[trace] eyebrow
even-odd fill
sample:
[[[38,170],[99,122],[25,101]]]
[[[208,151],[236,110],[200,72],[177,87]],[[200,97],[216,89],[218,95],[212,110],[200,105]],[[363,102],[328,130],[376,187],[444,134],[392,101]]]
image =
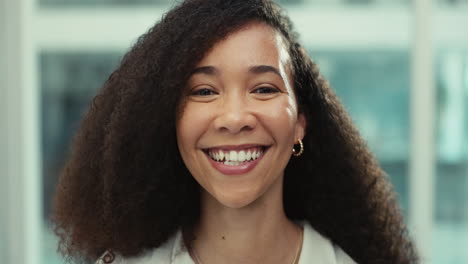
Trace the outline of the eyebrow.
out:
[[[258,66],[253,66],[249,67],[249,72],[257,74],[266,73],[270,72],[275,74],[282,78],[282,77],[278,69],[272,66],[266,65],[256,65]]]
[[[266,65],[257,65],[249,67],[248,72],[255,74],[259,74],[266,73],[270,72],[275,74],[282,78],[282,77],[278,69],[272,66]],[[198,74],[215,75],[219,75],[219,71],[216,67],[212,66],[201,66],[203,67],[198,67],[193,70],[191,74],[192,75]]]
[[[219,73],[218,69],[212,66],[201,66],[203,67],[198,67],[193,70],[191,74],[192,75],[198,74],[215,75],[219,75]]]

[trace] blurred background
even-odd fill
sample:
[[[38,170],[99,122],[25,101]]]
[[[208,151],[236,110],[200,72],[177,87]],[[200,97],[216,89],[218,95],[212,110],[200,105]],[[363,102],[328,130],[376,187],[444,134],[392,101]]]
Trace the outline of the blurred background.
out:
[[[281,0],[310,54],[341,99],[394,185],[407,223],[425,263],[442,264],[468,264],[468,0]],[[171,0],[0,0],[0,263],[64,263],[56,253],[57,241],[52,232],[48,219],[51,208],[50,204],[58,173],[69,151],[70,140],[92,98],[135,40],[157,21],[175,2]]]

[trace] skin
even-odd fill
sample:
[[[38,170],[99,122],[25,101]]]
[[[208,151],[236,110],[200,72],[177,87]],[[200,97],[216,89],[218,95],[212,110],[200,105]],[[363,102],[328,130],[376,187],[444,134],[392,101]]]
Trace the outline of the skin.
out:
[[[202,187],[200,221],[194,229],[195,240],[191,246],[197,252],[204,264],[215,263],[289,263],[293,260],[299,242],[300,228],[285,216],[282,199],[284,169],[291,157],[293,144],[303,138],[305,129],[305,118],[299,114],[293,90],[289,55],[281,34],[265,24],[256,22],[247,25],[215,45],[212,49],[200,62],[188,82],[183,110],[177,122],[177,137],[179,149],[184,162],[192,175]],[[268,145],[268,150],[254,169],[246,173],[237,175],[226,175],[213,168],[203,150],[221,146],[237,146],[244,144]]]

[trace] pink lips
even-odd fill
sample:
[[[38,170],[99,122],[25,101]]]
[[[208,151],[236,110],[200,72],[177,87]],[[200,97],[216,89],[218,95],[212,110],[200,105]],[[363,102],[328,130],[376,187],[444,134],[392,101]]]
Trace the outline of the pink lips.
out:
[[[227,165],[221,162],[217,162],[212,159],[207,153],[205,153],[207,158],[212,166],[214,168],[223,174],[228,175],[237,175],[244,174],[254,169],[266,153],[268,149],[268,147],[261,156],[255,160],[242,163],[241,164],[236,166],[234,165]],[[227,148],[230,149],[241,149],[252,146],[252,145],[246,146],[248,145],[243,145],[245,146],[231,147]],[[225,149],[224,146],[223,149]]]

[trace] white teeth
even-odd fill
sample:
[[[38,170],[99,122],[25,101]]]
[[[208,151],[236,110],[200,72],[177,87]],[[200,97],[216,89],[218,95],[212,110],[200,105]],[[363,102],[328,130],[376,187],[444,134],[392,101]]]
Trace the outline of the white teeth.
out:
[[[246,154],[245,156],[245,151],[240,151],[238,154],[238,160],[239,162],[243,162],[247,159],[245,159]]]
[[[238,156],[236,151],[232,151],[234,150],[230,151],[229,160],[234,161],[238,161],[237,156]]]
[[[227,165],[233,166],[237,166],[241,164],[242,164],[242,162],[232,161],[225,161],[224,164]]]
[[[227,165],[236,166],[244,162],[248,161],[252,161],[258,159],[262,154],[263,156],[263,149],[259,148],[255,148],[257,149],[252,149],[236,151],[233,150],[229,151],[225,151],[227,152],[220,150],[214,151],[210,150],[208,151],[208,155],[214,160],[220,162],[222,162]]]
[[[252,154],[250,150],[248,150],[246,156],[246,160],[251,160],[252,156]]]

